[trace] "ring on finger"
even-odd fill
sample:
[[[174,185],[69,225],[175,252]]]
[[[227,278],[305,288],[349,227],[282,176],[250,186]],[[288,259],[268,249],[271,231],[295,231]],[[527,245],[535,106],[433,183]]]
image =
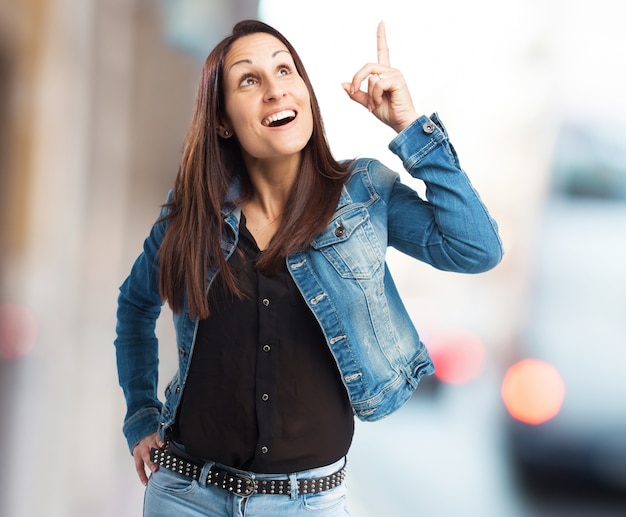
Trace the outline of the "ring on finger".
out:
[[[383,73],[377,73],[377,74],[379,78],[379,80],[382,80],[384,77]]]

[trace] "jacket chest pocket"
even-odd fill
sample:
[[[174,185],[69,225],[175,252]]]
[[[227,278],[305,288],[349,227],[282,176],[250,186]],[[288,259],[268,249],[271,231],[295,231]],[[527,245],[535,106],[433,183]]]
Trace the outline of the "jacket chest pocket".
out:
[[[361,207],[339,215],[332,220],[324,232],[317,236],[312,245],[313,249],[319,250],[342,278],[365,279],[371,279],[384,262],[384,251],[377,238],[367,210]]]

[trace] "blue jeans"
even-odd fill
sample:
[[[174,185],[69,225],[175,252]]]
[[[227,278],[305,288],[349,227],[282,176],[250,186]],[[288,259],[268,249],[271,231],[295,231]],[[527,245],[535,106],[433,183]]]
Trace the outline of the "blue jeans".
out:
[[[338,486],[329,490],[313,494],[297,494],[297,480],[316,478],[332,474],[341,469],[345,463],[345,458],[333,464],[293,474],[256,474],[248,472],[242,472],[258,480],[269,479],[291,479],[292,495],[254,494],[246,499],[221,488],[205,484],[206,475],[213,464],[208,462],[202,469],[201,481],[196,481],[163,468],[152,474],[145,492],[144,507],[144,517],[293,517],[315,515],[321,517],[344,517],[349,516],[346,506],[346,489],[345,482]]]

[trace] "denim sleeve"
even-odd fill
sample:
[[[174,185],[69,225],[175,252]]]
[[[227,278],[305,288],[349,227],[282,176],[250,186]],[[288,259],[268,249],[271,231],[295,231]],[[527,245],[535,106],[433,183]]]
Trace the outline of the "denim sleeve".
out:
[[[115,346],[119,383],[123,390],[127,408],[123,429],[130,451],[144,437],[157,431],[162,405],[157,396],[158,374],[158,342],[155,331],[156,323],[161,311],[162,304],[158,287],[158,251],[165,229],[166,223],[159,220],[166,214],[164,208],[144,243],[143,251],[133,265],[129,275],[119,289]]]
[[[389,245],[407,254],[443,270],[465,273],[480,273],[495,267],[501,260],[503,251],[497,227],[466,174],[461,168],[455,151],[448,139],[447,131],[434,113],[430,118],[422,116],[402,132],[388,146],[402,161],[407,171],[414,177],[424,181],[426,188],[426,200],[422,199],[414,190],[396,180],[388,196],[388,231]]]

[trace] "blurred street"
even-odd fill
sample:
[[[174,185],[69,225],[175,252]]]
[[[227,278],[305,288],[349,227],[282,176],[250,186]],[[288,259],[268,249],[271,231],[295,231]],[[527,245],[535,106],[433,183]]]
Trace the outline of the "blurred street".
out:
[[[626,493],[618,494],[600,491],[583,493],[579,490],[552,492],[549,487],[543,495],[526,491],[518,485],[506,453],[506,439],[503,432],[503,409],[498,394],[498,370],[492,367],[481,379],[462,387],[442,386],[440,392],[431,394],[417,392],[413,399],[399,412],[398,417],[377,423],[358,425],[350,459],[349,486],[350,509],[355,517],[370,517],[386,515],[401,517],[421,516],[444,517],[460,515],[471,517],[620,517],[626,515]]]

